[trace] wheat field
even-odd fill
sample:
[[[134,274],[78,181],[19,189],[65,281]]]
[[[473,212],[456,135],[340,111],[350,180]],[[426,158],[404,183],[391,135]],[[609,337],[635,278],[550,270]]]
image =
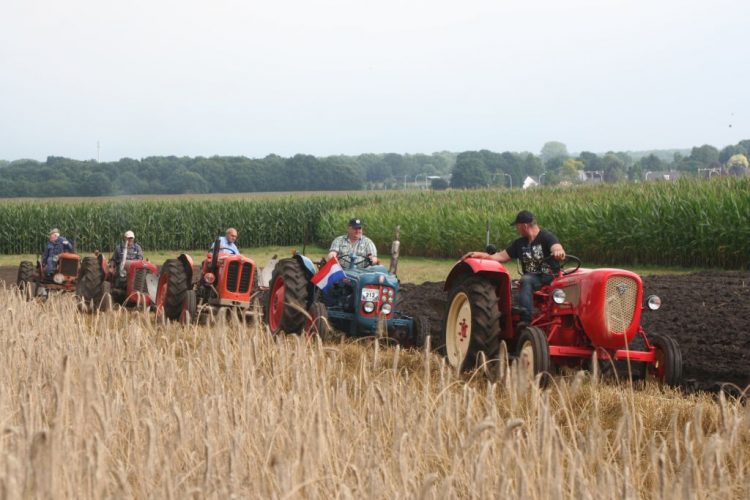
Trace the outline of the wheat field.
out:
[[[489,373],[455,374],[434,354],[390,347],[371,339],[324,344],[294,336],[273,339],[260,324],[223,321],[213,327],[156,324],[148,313],[121,310],[91,315],[78,313],[72,296],[55,296],[45,303],[26,303],[18,293],[0,287],[0,492],[3,498],[615,498],[750,498],[750,410],[743,403],[718,396],[681,394],[651,386],[636,389],[582,373],[556,378],[550,389],[540,390],[523,374],[501,362]]]

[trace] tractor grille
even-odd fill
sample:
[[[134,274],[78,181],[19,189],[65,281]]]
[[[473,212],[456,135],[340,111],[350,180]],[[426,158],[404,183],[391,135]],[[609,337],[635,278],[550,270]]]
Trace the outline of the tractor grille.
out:
[[[148,293],[146,281],[146,277],[149,272],[149,270],[145,268],[138,268],[135,273],[133,284],[134,291],[136,291],[144,293]]]
[[[76,259],[65,259],[61,261],[60,271],[63,275],[68,276],[76,276],[78,272],[78,267],[79,261]]]
[[[239,274],[239,262],[235,261],[229,263],[227,271],[227,278],[226,289],[231,292],[236,292]]]
[[[613,276],[608,279],[606,284],[605,307],[605,318],[608,330],[614,333],[624,333],[632,322],[635,311],[638,288],[636,281],[631,278],[619,276]]]
[[[249,290],[251,285],[250,281],[252,269],[252,266],[248,263],[244,263],[242,267],[241,277],[240,278],[239,293],[247,293]]]

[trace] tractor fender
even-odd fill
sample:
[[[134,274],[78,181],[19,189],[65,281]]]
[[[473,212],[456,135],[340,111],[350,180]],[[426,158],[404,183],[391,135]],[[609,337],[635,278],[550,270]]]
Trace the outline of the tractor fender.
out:
[[[187,281],[189,285],[192,284],[193,278],[193,259],[187,254],[179,254],[178,259],[184,267],[187,275]]]
[[[445,281],[444,290],[448,291],[457,283],[461,281],[470,275],[482,274],[495,283],[499,285],[510,282],[508,272],[504,265],[496,261],[488,259],[467,258],[458,262],[454,265]]]
[[[315,265],[312,260],[302,254],[295,252],[293,258],[299,262],[302,267],[306,272],[306,276],[308,280],[317,272]]]

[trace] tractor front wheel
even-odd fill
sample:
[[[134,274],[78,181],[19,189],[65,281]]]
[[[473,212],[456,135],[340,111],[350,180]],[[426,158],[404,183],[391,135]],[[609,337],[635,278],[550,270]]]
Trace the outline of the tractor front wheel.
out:
[[[320,337],[324,341],[330,339],[331,329],[328,319],[328,315],[326,306],[319,302],[314,302],[308,310],[307,312],[308,316],[305,323],[305,334],[309,337],[316,335]]]
[[[428,317],[421,315],[417,315],[413,317],[413,336],[414,344],[418,347],[423,347],[427,340],[427,338],[431,336],[431,325]]]
[[[186,295],[190,288],[191,283],[188,282],[188,274],[182,263],[179,259],[168,259],[162,267],[157,288],[156,304],[157,316],[163,315],[166,319],[179,320],[182,313]]]
[[[654,363],[647,366],[647,378],[654,379],[659,383],[671,386],[676,386],[681,382],[683,369],[682,354],[676,341],[671,336],[654,334],[649,336],[650,343],[656,348],[656,359]]]
[[[530,326],[526,326],[521,330],[517,344],[518,348],[517,354],[520,369],[531,377],[535,377],[538,374],[542,374],[542,385],[546,385],[551,369],[551,361],[548,342],[546,336],[542,330],[536,327]]]
[[[197,321],[197,299],[196,294],[194,290],[186,290],[182,310],[180,314],[180,324],[186,325]]]
[[[271,281],[265,311],[265,317],[272,333],[277,334],[281,332],[292,333],[297,333],[303,330],[306,321],[305,308],[307,301],[307,279],[298,261],[292,258],[280,260],[275,267]]]
[[[488,280],[478,277],[469,277],[451,290],[448,301],[448,305],[441,332],[436,343],[438,351],[445,356],[452,367],[461,370],[469,370],[476,367],[479,353],[483,352],[487,359],[496,359],[499,350],[500,336],[500,312],[496,286]]]

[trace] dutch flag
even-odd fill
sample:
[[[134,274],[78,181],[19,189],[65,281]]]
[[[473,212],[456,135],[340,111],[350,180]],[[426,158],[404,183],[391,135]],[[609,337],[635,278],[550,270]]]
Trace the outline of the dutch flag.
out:
[[[345,277],[345,273],[335,257],[326,262],[326,264],[311,278],[311,282],[325,292],[335,283],[344,279]]]

